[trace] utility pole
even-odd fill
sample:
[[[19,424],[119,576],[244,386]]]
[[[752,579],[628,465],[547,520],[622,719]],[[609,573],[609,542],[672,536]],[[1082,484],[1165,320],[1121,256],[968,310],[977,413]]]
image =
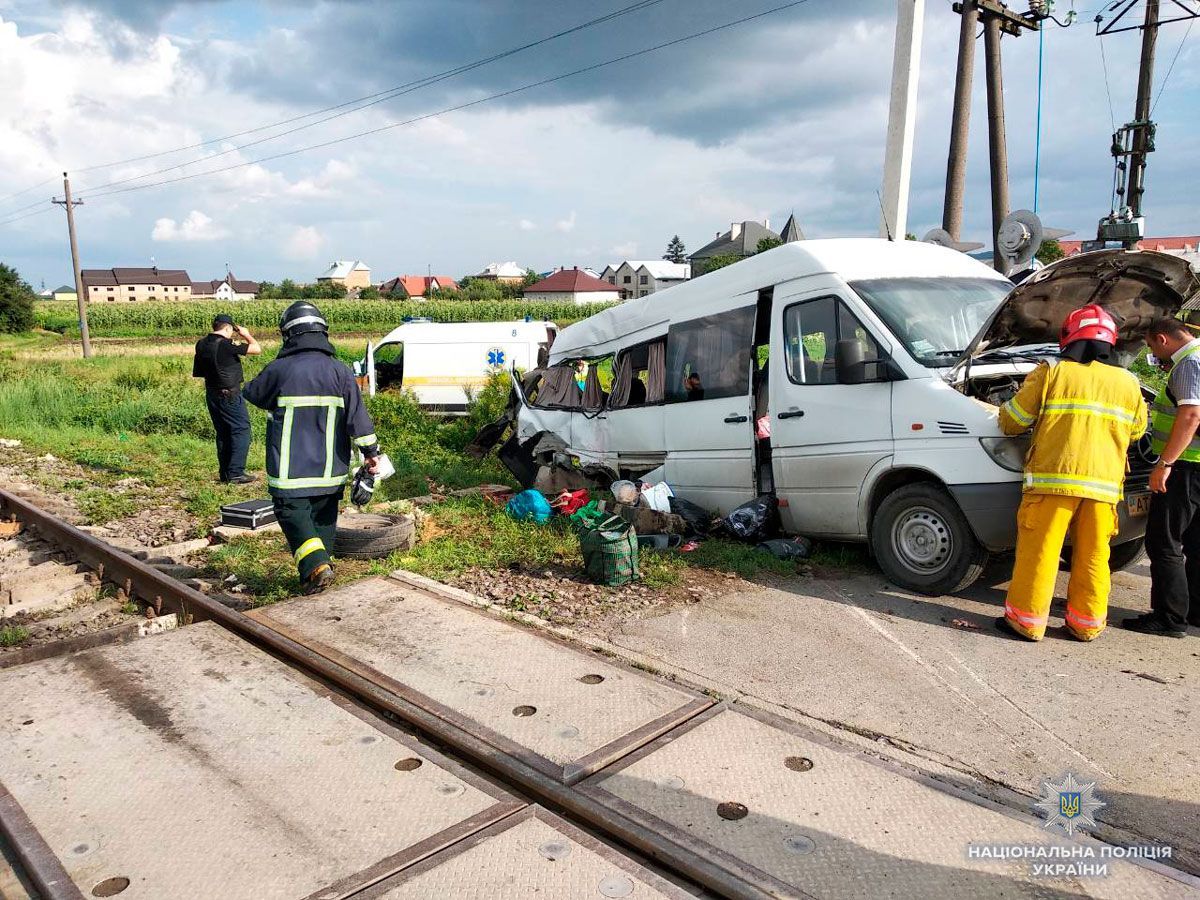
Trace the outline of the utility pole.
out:
[[[924,14],[924,0],[898,0],[898,9],[883,180],[881,236],[903,241],[907,230],[907,218],[916,117],[916,106]]]
[[[85,201],[72,199],[68,174],[64,171],[64,200],[51,200],[56,205],[64,206],[66,211],[77,299],[77,308],[80,328],[83,357],[89,359],[92,355],[86,309],[86,301],[80,266],[73,209],[77,205],[81,205]]]
[[[976,21],[982,21],[984,29],[992,212],[992,234],[995,268],[1004,271],[1005,262],[998,246],[999,227],[1009,212],[1008,176],[1001,55],[1001,38],[1003,34],[1019,36],[1026,30],[1038,31],[1044,15],[1037,0],[1031,0],[1029,14],[1019,14],[1010,10],[1002,0],[964,0],[953,5],[953,10],[963,16],[960,31],[959,60],[943,216],[943,227],[956,242],[960,238],[965,174],[967,137]]]
[[[1175,0],[1168,4],[1168,18],[1163,19],[1160,13],[1160,0],[1147,0],[1142,24],[1123,24],[1124,17],[1136,6],[1137,0],[1120,0],[1096,16],[1097,37],[1133,30],[1142,30],[1141,56],[1134,120],[1120,127],[1113,135],[1111,150],[1115,163],[1114,195],[1110,213],[1099,221],[1096,242],[1084,244],[1084,250],[1102,248],[1110,241],[1119,241],[1127,248],[1134,248],[1144,236],[1144,198],[1147,155],[1155,149],[1155,124],[1151,121],[1153,74],[1157,36],[1161,25],[1200,18],[1200,11]]]
[[[1136,219],[1142,216],[1142,200],[1145,188],[1145,171],[1148,153],[1153,149],[1151,114],[1152,86],[1156,44],[1159,26],[1159,0],[1147,0],[1143,27],[1139,76],[1134,122],[1138,129],[1134,135],[1129,175],[1128,200],[1132,216]]]
[[[960,5],[961,18],[955,88],[946,181],[942,227],[956,242],[961,240],[961,234],[966,174],[966,165],[975,51],[976,31],[979,15],[975,0],[965,0]]]

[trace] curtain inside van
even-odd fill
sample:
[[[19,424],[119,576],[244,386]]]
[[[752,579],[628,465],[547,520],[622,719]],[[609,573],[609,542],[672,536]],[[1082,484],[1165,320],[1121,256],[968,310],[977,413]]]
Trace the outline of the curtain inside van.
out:
[[[622,352],[619,359],[615,370],[610,398],[610,408],[622,408],[628,406],[632,382],[632,361],[629,352]]]
[[[582,400],[582,394],[575,380],[575,373],[572,366],[555,366],[546,370],[545,378],[537,400],[537,406],[579,408]]]
[[[657,341],[648,345],[647,392],[646,403],[658,403],[663,401],[665,396],[666,372],[666,341]]]
[[[591,411],[598,410],[603,407],[605,396],[599,377],[599,366],[594,363],[588,369],[582,401],[583,408]]]

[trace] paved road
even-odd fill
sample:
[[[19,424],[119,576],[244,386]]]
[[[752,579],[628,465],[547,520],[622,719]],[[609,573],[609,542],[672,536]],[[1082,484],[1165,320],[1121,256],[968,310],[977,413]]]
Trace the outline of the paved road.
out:
[[[802,721],[818,720],[872,740],[877,748],[1026,810],[1042,779],[1070,772],[1097,782],[1097,794],[1110,805],[1099,814],[1107,837],[1120,841],[1154,840],[1174,846],[1177,866],[1200,874],[1200,638],[1195,631],[1187,640],[1154,639],[1112,627],[1093,644],[1081,644],[1057,633],[1063,614],[1066,579],[1061,577],[1047,640],[1037,645],[1006,638],[991,626],[1002,607],[1009,562],[1000,560],[975,587],[961,595],[925,599],[890,586],[879,575],[799,579],[784,586],[726,595],[656,617],[627,621],[601,637],[662,667],[762,702]],[[1148,567],[1143,563],[1115,577],[1110,619],[1148,609]]]

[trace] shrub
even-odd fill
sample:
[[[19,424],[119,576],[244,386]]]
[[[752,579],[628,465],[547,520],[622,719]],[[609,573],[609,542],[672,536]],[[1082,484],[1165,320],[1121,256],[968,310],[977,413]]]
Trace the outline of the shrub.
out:
[[[0,262],[0,331],[9,333],[27,331],[34,326],[34,305],[35,295],[31,287],[20,278],[16,270]]]

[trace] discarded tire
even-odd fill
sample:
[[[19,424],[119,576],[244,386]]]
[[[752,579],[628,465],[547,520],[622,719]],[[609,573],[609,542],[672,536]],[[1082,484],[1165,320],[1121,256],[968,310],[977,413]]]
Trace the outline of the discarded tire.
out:
[[[366,559],[384,557],[397,550],[411,548],[415,542],[415,519],[410,515],[394,515],[360,514],[344,518],[338,525],[335,542],[335,556],[343,558]]]

